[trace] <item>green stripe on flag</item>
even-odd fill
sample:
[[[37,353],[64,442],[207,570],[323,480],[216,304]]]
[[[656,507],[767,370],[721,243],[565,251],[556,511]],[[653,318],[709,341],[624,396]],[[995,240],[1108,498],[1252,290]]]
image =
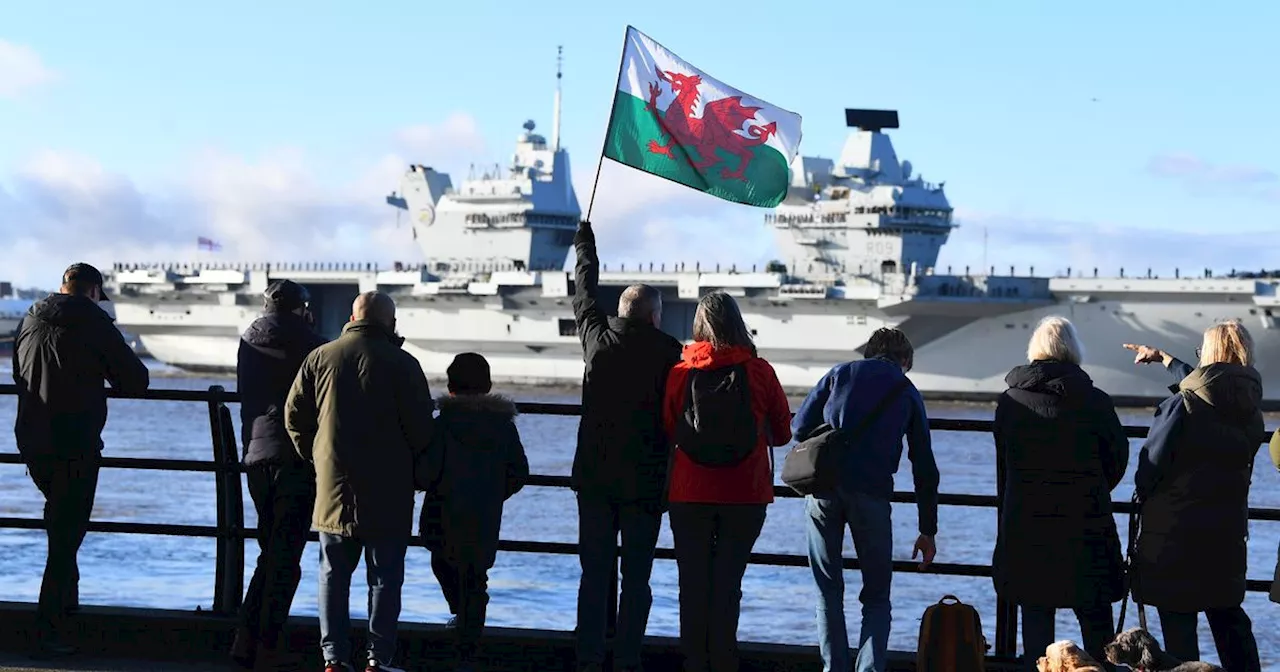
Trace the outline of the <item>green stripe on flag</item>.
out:
[[[679,145],[662,128],[654,112],[646,109],[646,101],[618,90],[615,97],[611,123],[606,136],[604,155],[610,159],[643,171],[654,174],[732,202],[767,208],[775,207],[785,198],[789,181],[789,168],[784,154],[766,144],[742,148],[743,157],[722,147],[715,150],[720,161],[700,170],[693,165],[704,160],[697,147]],[[672,156],[650,151],[650,141],[669,146]],[[742,178],[724,177],[723,173],[738,171],[745,156],[748,162]]]

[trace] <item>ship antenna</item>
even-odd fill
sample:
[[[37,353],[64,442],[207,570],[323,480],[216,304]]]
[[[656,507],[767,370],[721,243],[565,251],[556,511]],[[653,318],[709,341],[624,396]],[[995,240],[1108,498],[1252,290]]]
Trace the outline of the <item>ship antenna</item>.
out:
[[[553,138],[552,140],[553,152],[558,152],[560,148],[560,136],[562,96],[561,91],[562,67],[562,55],[563,47],[558,45],[557,52],[557,61],[556,84],[553,125]]]

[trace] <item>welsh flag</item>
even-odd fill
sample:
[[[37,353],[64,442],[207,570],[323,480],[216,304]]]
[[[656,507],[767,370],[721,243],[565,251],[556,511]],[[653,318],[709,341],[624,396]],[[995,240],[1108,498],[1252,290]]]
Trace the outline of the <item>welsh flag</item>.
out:
[[[801,116],[754,98],[703,73],[639,31],[628,26],[615,99],[606,136],[604,156],[637,169],[651,173],[729,201],[762,207],[775,207],[785,198],[789,181],[789,167],[796,154],[801,137]]]

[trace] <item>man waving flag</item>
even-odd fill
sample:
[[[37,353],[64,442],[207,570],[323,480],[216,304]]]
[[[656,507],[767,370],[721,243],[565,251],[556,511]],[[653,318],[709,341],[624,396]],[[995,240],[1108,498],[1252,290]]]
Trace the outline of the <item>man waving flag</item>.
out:
[[[789,181],[789,166],[796,154],[801,137],[801,116],[755,98],[706,75],[639,31],[628,26],[615,99],[606,138],[604,156],[621,163],[663,177],[729,201],[762,207],[775,207],[785,198]]]

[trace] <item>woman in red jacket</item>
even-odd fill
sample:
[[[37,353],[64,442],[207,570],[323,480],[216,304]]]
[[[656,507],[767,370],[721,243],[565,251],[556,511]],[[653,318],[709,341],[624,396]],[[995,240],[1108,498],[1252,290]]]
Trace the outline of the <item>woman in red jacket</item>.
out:
[[[770,447],[784,445],[791,440],[789,403],[771,365],[759,358],[735,300],[719,291],[705,296],[699,303],[693,323],[694,342],[683,349],[682,361],[669,374],[664,402],[664,423],[674,446],[670,473],[669,514],[679,575],[680,633],[686,672],[737,672],[737,633],[742,580],[754,544],[764,525],[767,505],[773,501],[773,463]]]

